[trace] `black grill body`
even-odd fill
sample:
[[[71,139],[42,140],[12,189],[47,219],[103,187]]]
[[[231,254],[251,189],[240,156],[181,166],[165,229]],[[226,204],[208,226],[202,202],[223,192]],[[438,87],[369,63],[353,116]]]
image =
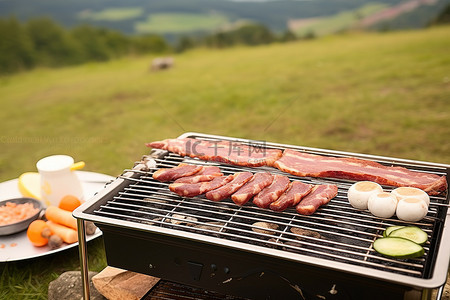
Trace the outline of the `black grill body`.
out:
[[[227,294],[256,299],[429,299],[431,289],[443,285],[446,279],[450,254],[450,243],[445,243],[450,237],[450,230],[445,226],[448,221],[447,207],[449,202],[449,195],[432,196],[428,216],[421,221],[413,224],[423,229],[430,237],[424,246],[426,255],[417,259],[400,260],[384,257],[373,250],[372,244],[387,227],[395,225],[411,225],[396,218],[383,219],[372,216],[369,212],[356,210],[349,205],[346,193],[348,188],[354,181],[341,179],[319,178],[300,178],[269,167],[252,168],[240,167],[214,162],[206,162],[180,156],[164,151],[153,151],[150,156],[145,156],[133,169],[127,170],[107,187],[73,212],[74,216],[78,219],[82,268],[86,266],[85,239],[82,220],[94,221],[103,232],[107,259],[109,265]],[[339,191],[337,196],[311,216],[303,216],[296,213],[294,208],[279,213],[250,204],[238,208],[230,199],[219,202],[209,201],[203,197],[183,198],[169,191],[167,183],[158,182],[152,178],[152,173],[161,168],[173,167],[182,162],[219,166],[225,175],[241,171],[257,172],[262,171],[286,175],[291,179],[313,184],[333,183],[338,186]],[[354,157],[373,160],[386,165],[400,166],[423,172],[429,172],[449,178],[450,166],[446,165],[271,143],[264,143],[264,146],[280,149],[288,148],[315,154],[343,157]],[[233,138],[192,133],[188,133],[180,137],[223,140],[246,141]],[[280,225],[269,233],[256,232],[254,223],[259,221]],[[308,229],[320,233],[321,237],[299,237],[292,233],[292,228]],[[394,187],[383,187],[387,192]],[[258,141],[248,141],[253,144]]]
[[[355,275],[320,267],[283,260],[259,254],[252,254],[242,255],[241,251],[213,245],[202,245],[197,242],[166,236],[157,235],[126,229],[118,229],[114,227],[99,225],[103,232],[108,264],[109,265],[181,283],[227,294],[252,299],[389,299],[396,300],[411,297],[418,299],[423,296],[424,290],[415,290],[410,287],[395,284],[391,284],[375,279],[369,279],[364,276]]]

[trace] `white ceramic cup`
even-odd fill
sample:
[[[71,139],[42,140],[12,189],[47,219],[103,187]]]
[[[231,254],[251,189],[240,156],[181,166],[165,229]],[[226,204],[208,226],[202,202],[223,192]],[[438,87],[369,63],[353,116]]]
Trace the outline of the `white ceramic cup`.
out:
[[[81,183],[74,171],[74,160],[72,157],[65,155],[54,155],[43,158],[37,162],[36,166],[41,177],[41,199],[47,206],[52,205],[58,206],[60,201],[64,196],[69,195],[77,197],[82,201],[83,193]]]

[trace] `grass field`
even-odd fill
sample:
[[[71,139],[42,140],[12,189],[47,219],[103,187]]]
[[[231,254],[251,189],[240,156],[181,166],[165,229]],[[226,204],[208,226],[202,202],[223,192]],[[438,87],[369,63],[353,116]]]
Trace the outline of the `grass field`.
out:
[[[228,18],[223,15],[215,13],[206,14],[184,13],[158,13],[149,15],[145,22],[137,22],[135,25],[136,32],[141,33],[162,33],[160,34],[169,33],[186,33],[196,31],[210,31],[228,24]]]
[[[148,151],[145,142],[177,136],[186,131],[194,131],[308,146],[446,163],[450,163],[450,57],[448,53],[450,27],[439,27],[421,31],[339,35],[314,40],[252,48],[237,48],[215,51],[200,49],[175,56],[175,68],[154,73],[148,71],[152,57],[131,58],[55,70],[41,69],[0,79],[1,126],[0,180],[12,179],[27,171],[34,171],[36,161],[44,156],[57,153],[72,155],[77,160],[85,160],[87,170],[117,175]],[[0,264],[0,299],[46,299],[47,284],[64,271],[78,269],[78,255],[75,250],[49,257],[25,262]],[[101,239],[89,247],[91,270],[101,270],[105,265]]]
[[[144,13],[143,9],[138,7],[123,7],[121,8],[113,8],[105,9],[99,12],[85,11],[78,13],[78,17],[85,20],[104,21],[121,21],[136,18],[140,16]]]
[[[352,28],[363,18],[371,15],[384,9],[389,6],[385,4],[377,3],[371,3],[354,10],[341,12],[335,15],[322,18],[318,18],[314,21],[309,23],[306,25],[294,30],[298,36],[303,36],[309,33],[313,33],[317,36],[332,34],[343,30],[347,30]]]

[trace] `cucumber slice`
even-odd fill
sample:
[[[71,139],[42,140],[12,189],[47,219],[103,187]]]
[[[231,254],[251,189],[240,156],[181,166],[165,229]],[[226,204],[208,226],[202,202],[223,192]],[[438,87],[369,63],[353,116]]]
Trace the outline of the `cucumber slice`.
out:
[[[385,237],[389,236],[392,231],[405,227],[406,226],[391,226],[387,228],[383,233],[383,237]]]
[[[412,241],[420,245],[424,244],[427,241],[428,237],[427,233],[415,226],[408,226],[392,231],[389,235],[389,237],[401,237]]]
[[[397,258],[414,258],[422,256],[424,253],[424,248],[421,246],[407,239],[402,238],[398,237],[388,237],[384,238],[380,238],[375,241],[373,245],[375,250],[379,253],[386,256]]]

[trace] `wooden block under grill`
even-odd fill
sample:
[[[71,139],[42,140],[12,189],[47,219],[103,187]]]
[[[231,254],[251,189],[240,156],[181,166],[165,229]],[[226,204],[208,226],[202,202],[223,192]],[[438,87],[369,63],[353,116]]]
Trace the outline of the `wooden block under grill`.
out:
[[[95,287],[102,295],[108,299],[122,300],[131,300],[135,299],[138,300],[145,296],[150,289],[157,284],[160,279],[155,277],[108,266],[91,279]]]

